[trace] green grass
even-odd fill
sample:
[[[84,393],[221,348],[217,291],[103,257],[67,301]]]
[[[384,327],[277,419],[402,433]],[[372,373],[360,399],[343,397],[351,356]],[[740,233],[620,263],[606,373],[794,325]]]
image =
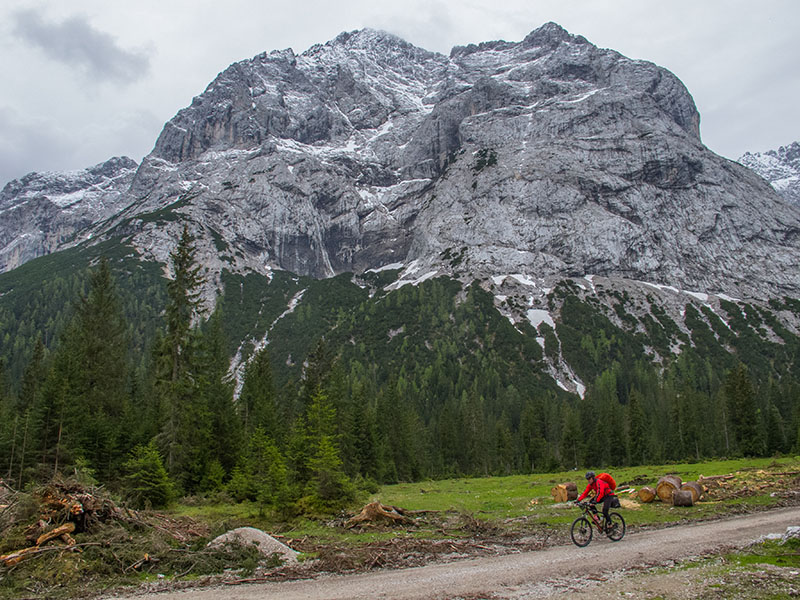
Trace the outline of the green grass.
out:
[[[420,527],[408,533],[414,537],[435,538],[469,535],[469,531],[460,532],[449,526],[445,532],[438,525],[446,518],[458,523],[458,516],[467,515],[509,531],[539,525],[562,527],[572,522],[580,514],[577,508],[553,502],[550,491],[555,484],[573,481],[583,490],[583,471],[562,472],[501,477],[463,478],[385,485],[377,493],[353,506],[351,512],[356,513],[365,502],[374,500],[411,511],[437,511],[429,518],[422,518]],[[213,524],[216,529],[222,522],[231,526],[253,526],[294,539],[309,537],[319,541],[358,544],[386,539],[398,535],[398,530],[370,531],[355,531],[330,525],[346,520],[341,515],[328,521],[300,518],[286,522],[271,514],[264,514],[255,503],[236,504],[204,504],[193,506],[179,505],[173,508],[173,514],[190,517]],[[629,481],[636,490],[643,485],[655,486],[659,478],[666,474],[675,474],[685,481],[697,480],[700,475],[709,476],[741,472],[800,470],[800,457],[776,459],[745,459],[632,467],[609,470],[623,489]],[[640,505],[640,510],[620,509],[629,526],[660,526],[672,523],[703,520],[777,505],[781,500],[764,494],[716,502],[702,501],[689,508],[674,507],[658,502]]]
[[[741,567],[750,567],[756,565],[771,565],[796,569],[800,567],[800,540],[794,539],[782,544],[775,540],[769,540],[760,545],[754,547],[747,552],[730,554],[725,558],[728,562]]]
[[[549,491],[555,484],[574,481],[582,492],[584,485],[583,472],[567,471],[566,472],[474,479],[456,479],[384,486],[373,498],[384,504],[398,506],[411,510],[427,510],[450,511],[472,514],[477,518],[496,521],[525,517],[553,523],[571,522],[577,516],[577,509],[554,504]],[[683,481],[695,481],[701,475],[708,477],[741,471],[766,469],[775,470],[800,470],[800,457],[777,459],[746,459],[660,465],[609,469],[622,489],[630,482],[637,489],[644,485],[655,486],[659,478],[667,474],[679,475]],[[641,505],[641,510],[622,510],[627,522],[633,525],[644,525],[677,522],[685,519],[698,520],[738,512],[746,508],[775,505],[779,500],[763,494],[720,502],[701,502],[690,508],[677,508],[657,502]]]

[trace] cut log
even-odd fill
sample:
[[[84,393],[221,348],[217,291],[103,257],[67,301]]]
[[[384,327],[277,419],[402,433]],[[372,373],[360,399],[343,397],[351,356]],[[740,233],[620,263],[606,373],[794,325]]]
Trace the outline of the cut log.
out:
[[[577,487],[574,482],[568,482],[564,484],[559,484],[551,488],[551,494],[555,502],[561,503],[574,500],[578,497]]]
[[[653,487],[645,486],[640,488],[638,492],[638,498],[644,503],[649,503],[653,501],[656,497],[656,493]]]
[[[704,493],[704,489],[699,482],[684,482],[681,487],[681,490],[686,491],[690,491],[692,495],[692,499],[693,503],[696,503]]]
[[[675,506],[682,506],[689,507],[693,506],[693,499],[692,492],[688,490],[674,490],[672,493],[672,504]]]
[[[661,500],[666,503],[672,503],[672,495],[673,491],[677,490],[679,491],[681,487],[681,480],[678,476],[668,475],[660,479],[656,487],[656,493]]]
[[[370,523],[384,522],[404,524],[410,524],[414,522],[401,514],[402,510],[392,506],[383,506],[380,502],[376,501],[364,506],[359,514],[347,521],[346,527],[351,528],[359,524]]]
[[[36,545],[39,546],[53,539],[58,538],[65,534],[69,534],[75,531],[75,523],[69,522],[61,526],[57,527],[49,532],[43,534],[37,538]]]

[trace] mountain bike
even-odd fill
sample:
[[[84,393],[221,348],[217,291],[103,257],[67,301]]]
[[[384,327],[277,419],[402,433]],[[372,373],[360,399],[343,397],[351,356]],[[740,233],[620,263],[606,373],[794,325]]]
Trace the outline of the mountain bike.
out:
[[[594,504],[587,502],[578,502],[577,506],[581,508],[583,514],[572,523],[570,532],[573,543],[580,547],[585,547],[591,542],[593,535],[593,528],[596,527],[599,533],[604,534],[612,541],[620,541],[624,536],[626,529],[625,519],[617,512],[609,512],[609,521],[605,525]]]

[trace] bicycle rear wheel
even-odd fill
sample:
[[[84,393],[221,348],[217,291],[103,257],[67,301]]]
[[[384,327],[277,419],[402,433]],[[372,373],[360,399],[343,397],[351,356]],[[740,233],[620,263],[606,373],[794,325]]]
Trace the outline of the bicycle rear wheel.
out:
[[[586,517],[580,517],[574,521],[571,527],[571,538],[574,544],[580,547],[585,547],[590,543],[593,535],[591,522]]]
[[[626,529],[625,521],[621,514],[612,511],[609,515],[609,521],[607,526],[606,535],[613,541],[620,541],[624,536]]]

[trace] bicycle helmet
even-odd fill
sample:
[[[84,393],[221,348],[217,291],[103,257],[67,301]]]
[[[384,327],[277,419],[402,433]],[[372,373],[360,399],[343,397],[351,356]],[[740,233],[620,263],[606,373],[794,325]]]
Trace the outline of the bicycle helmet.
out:
[[[585,474],[585,478],[588,480],[591,479],[595,477],[595,473],[593,471],[589,471]]]

